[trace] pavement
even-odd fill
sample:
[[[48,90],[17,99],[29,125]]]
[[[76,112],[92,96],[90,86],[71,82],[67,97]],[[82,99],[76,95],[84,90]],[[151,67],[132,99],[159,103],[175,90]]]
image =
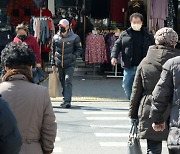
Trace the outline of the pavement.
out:
[[[58,126],[58,131],[55,145],[54,154],[127,154],[127,146],[129,133],[131,125],[128,117],[128,113],[129,103],[125,97],[124,91],[121,86],[123,80],[119,79],[90,80],[86,80],[82,78],[74,79],[73,83],[74,87],[73,92],[73,100],[71,109],[64,109],[60,108],[60,104],[62,101],[62,97],[54,98],[52,100]],[[141,139],[141,143],[143,154],[146,154],[146,141]],[[166,143],[163,143],[163,150],[162,154],[168,154],[167,150]],[[47,87],[47,82],[43,84]]]

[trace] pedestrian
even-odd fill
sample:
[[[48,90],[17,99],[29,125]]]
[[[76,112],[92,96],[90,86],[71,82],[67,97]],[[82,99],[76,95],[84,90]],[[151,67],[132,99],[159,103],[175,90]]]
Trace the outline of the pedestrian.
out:
[[[154,130],[160,133],[165,130],[168,126],[169,128],[168,145],[169,153],[172,154],[179,154],[180,152],[180,129],[179,125],[180,121],[179,116],[180,118],[180,79],[179,81],[180,73],[180,56],[168,60],[165,64],[164,64],[162,73],[160,79],[155,88],[153,92],[152,102],[151,120],[152,118],[153,125],[152,125]],[[166,119],[164,119],[164,114],[168,107],[170,107],[170,119],[168,125],[167,127],[166,125]]]
[[[140,13],[135,13],[130,16],[131,27],[124,31],[116,42],[112,50],[112,54],[111,55],[112,59],[111,62],[114,67],[117,64],[117,60],[121,51],[122,55],[122,61],[121,59],[122,64],[121,64],[124,69],[123,85],[122,85],[126,94],[127,98],[130,99],[132,88],[134,78],[137,67],[145,56],[146,56],[149,46],[154,44],[154,39],[152,35],[148,33],[146,29],[143,26],[143,17]]]
[[[14,37],[14,41],[15,43],[24,42],[28,44],[26,45],[30,45],[29,46],[35,54],[37,58],[36,67],[41,68],[41,61],[42,63],[41,56],[40,47],[36,38],[33,36],[29,34],[28,26],[23,24],[24,23],[20,24],[16,27],[16,34],[17,34],[15,38]]]
[[[57,127],[55,120],[55,117],[47,88],[37,85],[33,83],[32,70],[32,66],[36,63],[36,58],[34,52],[24,43],[18,44],[13,42],[8,44],[2,52],[1,58],[3,67],[5,68],[6,72],[2,79],[3,82],[0,85],[0,94],[2,94],[2,98],[7,101],[9,105],[17,120],[18,127],[20,131],[22,138],[23,143],[21,149],[20,154],[49,154],[53,152],[54,144],[56,135]]]
[[[80,37],[73,32],[70,28],[69,21],[65,19],[61,19],[63,20],[60,20],[59,25],[58,24],[60,30],[59,31],[53,38],[53,46],[52,59],[51,64],[52,62],[52,67],[53,71],[59,70],[59,77],[63,90],[62,94],[64,98],[63,101],[64,102],[60,105],[64,108],[69,108],[71,107],[72,95],[72,85],[73,75],[75,67],[77,57],[82,53],[82,47],[80,39]]]
[[[155,36],[155,41],[156,45],[150,46],[147,55],[142,61],[139,66],[138,66],[133,85],[130,103],[130,106],[129,115],[132,120],[132,122],[139,122],[139,137],[142,139],[147,139],[147,154],[161,154],[162,148],[162,142],[163,140],[167,140],[168,133],[168,129],[167,128],[163,131],[161,132],[157,132],[152,129],[152,119],[149,118],[150,114],[151,105],[152,99],[152,93],[160,77],[161,71],[162,73],[162,68],[164,63],[171,58],[178,56],[180,56],[180,51],[175,49],[174,48],[175,43],[176,44],[178,40],[178,36],[176,32],[171,28],[163,28],[158,31],[157,32]],[[169,114],[168,110],[167,110],[164,115],[164,119],[167,121]]]
[[[0,99],[0,133],[0,153],[3,154],[19,154],[21,148],[22,142],[21,136],[17,126],[17,123],[15,118],[13,114],[9,108],[8,103],[1,98]]]

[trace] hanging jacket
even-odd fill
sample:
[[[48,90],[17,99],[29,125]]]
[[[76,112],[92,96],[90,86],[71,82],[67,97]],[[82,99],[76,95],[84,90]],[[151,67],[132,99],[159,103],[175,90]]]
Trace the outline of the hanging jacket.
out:
[[[74,32],[70,30],[66,36],[64,37],[63,38],[59,32],[53,37],[52,46],[52,54],[51,63],[52,65],[56,65],[58,67],[66,68],[72,66],[74,66],[76,62],[76,58],[82,53],[82,47],[81,43],[80,38],[78,35],[74,34]]]
[[[155,46],[152,46],[149,48],[147,56],[146,56],[138,67],[137,70],[134,81],[130,103],[130,106],[129,115],[131,119],[135,119],[139,118],[139,134],[141,138],[146,139],[158,141],[166,140],[167,138],[168,132],[167,128],[165,131],[161,132],[155,132],[152,127],[152,119],[149,118],[150,114],[151,105],[152,99],[152,93],[160,77],[160,75],[162,71],[162,67],[165,62],[169,59],[180,55],[180,51],[172,48],[159,45]],[[164,118],[167,120],[169,114],[167,110],[165,114],[164,113]]]

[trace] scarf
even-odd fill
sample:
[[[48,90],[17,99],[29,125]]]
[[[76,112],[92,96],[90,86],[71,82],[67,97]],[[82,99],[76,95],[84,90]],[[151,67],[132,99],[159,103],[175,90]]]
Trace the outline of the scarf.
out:
[[[3,83],[5,81],[9,81],[9,78],[14,75],[19,75],[17,74],[21,75],[24,75],[27,79],[28,81],[34,83],[33,77],[32,76],[32,72],[30,71],[30,67],[26,66],[22,66],[22,67],[11,69],[9,69],[3,77],[2,79]]]

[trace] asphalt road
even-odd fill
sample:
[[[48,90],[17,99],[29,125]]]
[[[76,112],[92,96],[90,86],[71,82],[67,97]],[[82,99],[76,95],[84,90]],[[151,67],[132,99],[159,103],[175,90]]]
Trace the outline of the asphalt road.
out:
[[[54,154],[127,154],[127,145],[130,126],[130,121],[128,117],[128,102],[94,102],[88,103],[83,102],[77,103],[77,102],[73,104],[72,109],[63,109],[59,108],[59,103],[53,103],[58,125],[58,132],[56,141],[55,146]],[[141,141],[141,144],[144,154],[146,153],[146,141]],[[166,146],[166,143],[163,143],[163,150],[162,154],[168,154]]]

